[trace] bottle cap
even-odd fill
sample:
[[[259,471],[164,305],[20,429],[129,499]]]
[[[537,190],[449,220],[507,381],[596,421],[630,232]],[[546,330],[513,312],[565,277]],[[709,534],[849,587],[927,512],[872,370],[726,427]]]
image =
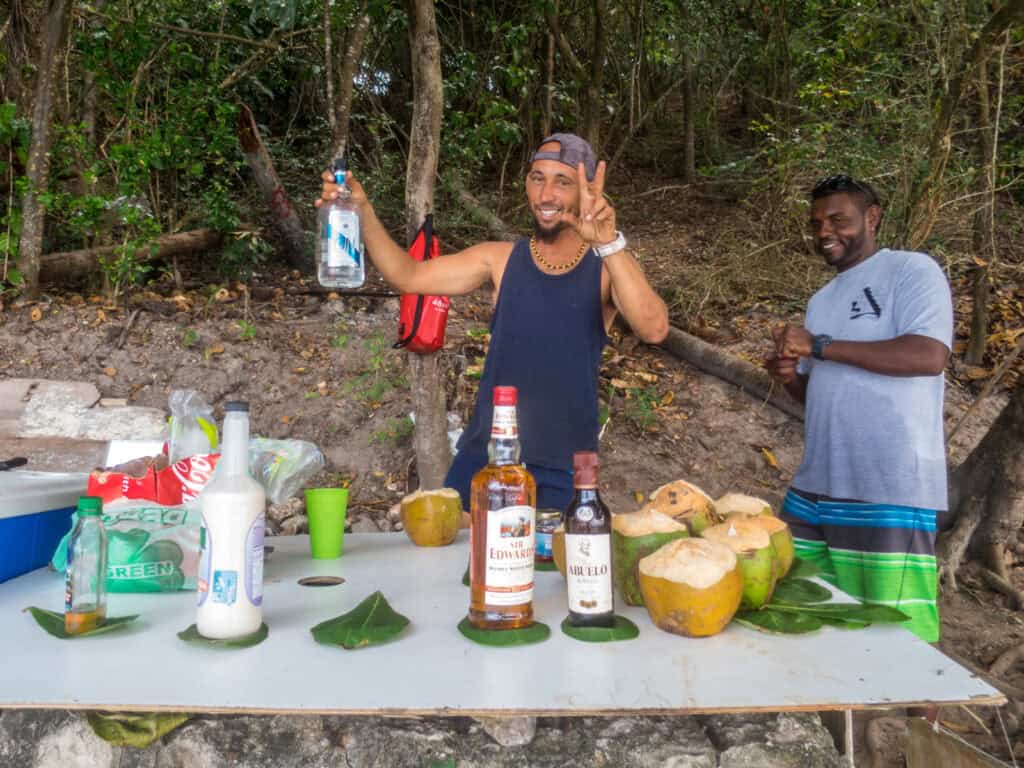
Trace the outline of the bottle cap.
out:
[[[340,173],[344,175],[347,169],[346,162],[344,158],[336,158],[334,161],[334,173],[336,174]]]
[[[493,404],[496,406],[513,406],[517,405],[517,388],[513,386],[495,386],[493,390]]]
[[[79,517],[89,517],[102,515],[102,498],[95,496],[82,496],[78,499],[77,510]]]
[[[249,413],[249,404],[245,401],[230,401],[225,404],[225,412],[240,412]]]
[[[598,483],[598,454],[594,451],[579,451],[574,453],[573,458],[574,486],[578,488],[585,487],[597,487]]]

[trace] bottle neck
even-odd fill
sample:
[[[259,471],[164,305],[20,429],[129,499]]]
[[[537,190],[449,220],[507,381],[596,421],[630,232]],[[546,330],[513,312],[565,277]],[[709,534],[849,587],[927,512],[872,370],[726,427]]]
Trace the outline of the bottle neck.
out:
[[[248,475],[249,414],[240,412],[228,412],[225,416],[221,456],[217,469],[225,476],[231,476]]]
[[[515,406],[495,405],[492,425],[491,436],[488,446],[488,454],[490,463],[496,465],[518,464],[520,457],[520,447]]]
[[[579,503],[586,504],[596,502],[599,498],[598,489],[595,487],[587,487],[583,488],[576,488],[575,491],[576,499]]]

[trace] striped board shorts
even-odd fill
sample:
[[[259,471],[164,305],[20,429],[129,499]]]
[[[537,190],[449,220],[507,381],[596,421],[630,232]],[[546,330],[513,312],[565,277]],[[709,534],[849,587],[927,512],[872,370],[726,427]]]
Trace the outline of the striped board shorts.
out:
[[[911,618],[903,625],[927,642],[938,642],[940,629],[937,601],[937,570],[935,554],[936,511],[911,507],[833,499],[791,488],[784,499],[781,517],[791,528],[797,556],[818,566],[824,579],[850,595],[861,600],[896,607]]]

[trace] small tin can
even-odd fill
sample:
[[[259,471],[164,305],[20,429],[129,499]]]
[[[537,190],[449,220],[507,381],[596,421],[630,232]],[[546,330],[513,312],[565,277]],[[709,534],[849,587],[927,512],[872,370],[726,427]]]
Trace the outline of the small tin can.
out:
[[[548,563],[553,562],[552,537],[554,532],[562,523],[562,511],[555,509],[538,509],[536,515],[535,540],[536,544],[535,553],[535,562],[541,562]]]

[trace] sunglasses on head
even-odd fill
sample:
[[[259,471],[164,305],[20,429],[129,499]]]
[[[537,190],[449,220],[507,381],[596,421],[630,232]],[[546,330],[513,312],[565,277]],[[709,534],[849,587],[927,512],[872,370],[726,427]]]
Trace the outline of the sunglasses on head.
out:
[[[864,194],[869,205],[881,205],[876,192],[868,185],[858,181],[850,175],[844,174],[827,176],[815,184],[811,191],[811,198],[817,198],[829,193],[837,193],[855,191]]]

